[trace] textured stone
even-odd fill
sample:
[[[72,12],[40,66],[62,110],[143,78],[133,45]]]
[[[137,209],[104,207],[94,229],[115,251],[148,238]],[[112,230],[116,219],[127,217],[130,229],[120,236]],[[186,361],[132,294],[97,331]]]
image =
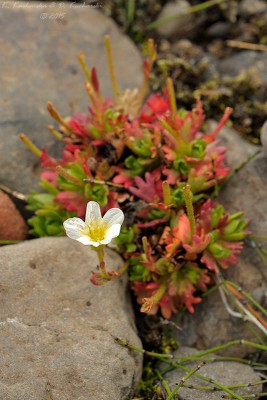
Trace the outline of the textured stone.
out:
[[[37,159],[18,139],[18,132],[25,132],[39,148],[46,146],[53,155],[58,154],[60,145],[46,130],[46,125],[52,121],[46,110],[47,101],[51,101],[64,117],[75,112],[86,112],[89,100],[84,87],[85,78],[76,57],[80,51],[84,51],[88,65],[97,67],[101,87],[105,95],[112,95],[111,86],[103,43],[104,34],[109,34],[112,41],[115,64],[119,84],[122,89],[140,86],[142,78],[141,72],[142,64],[138,51],[126,36],[122,34],[113,22],[89,5],[83,8],[83,4],[67,3],[61,3],[55,7],[55,2],[10,2],[3,3],[0,16],[1,33],[0,44],[1,49],[0,62],[0,84],[1,88],[0,101],[0,179],[1,183],[21,192],[27,193],[37,186],[37,179],[34,173],[36,167]],[[52,19],[59,15],[63,15],[63,19]],[[42,20],[40,16],[45,13],[48,17]]]
[[[250,16],[257,14],[263,13],[267,11],[267,5],[265,1],[261,0],[242,0],[240,6],[240,12],[243,17],[247,17]]]
[[[242,210],[247,218],[250,220],[250,230],[256,235],[266,235],[267,229],[267,221],[266,217],[267,213],[267,204],[266,200],[267,190],[267,156],[262,152],[246,163],[241,170],[236,173],[227,185],[222,190],[219,198],[227,210],[234,212]],[[261,271],[267,275],[266,267],[262,265]],[[256,255],[254,251],[252,255]]]
[[[175,36],[175,38],[184,37],[196,27],[196,17],[191,14],[184,14],[187,8],[190,7],[190,3],[186,0],[177,0],[173,2],[168,2],[163,8],[158,16],[158,20],[170,17],[181,14],[182,16],[174,20],[167,22],[160,26],[156,29],[157,33],[166,38],[171,38],[169,37]],[[191,23],[194,21],[194,24]]]
[[[225,140],[229,150],[228,158],[230,166],[234,169],[244,163],[243,167],[236,173],[220,192],[218,201],[231,213],[243,211],[246,218],[250,219],[250,231],[256,235],[266,235],[267,229],[267,207],[266,196],[267,158],[262,152],[245,163],[249,156],[259,151],[259,146],[254,146],[246,142],[235,132],[226,128],[219,135]],[[216,291],[204,299],[202,303],[196,306],[196,311],[194,315],[185,314],[182,326],[183,331],[176,336],[182,345],[191,346],[203,349],[219,345],[228,341],[240,339],[255,340],[243,321],[230,315],[223,304],[219,293]],[[223,271],[223,275],[228,279],[238,284],[264,306],[267,307],[267,294],[266,290],[267,274],[266,266],[248,240],[244,249],[239,256],[239,261],[237,265],[229,267],[228,271]],[[243,356],[254,350],[245,346],[237,346],[223,351],[223,354]],[[267,243],[262,243],[265,247]]]
[[[225,386],[235,385],[247,383],[255,383],[260,381],[260,377],[256,374],[250,366],[241,364],[236,362],[222,361],[216,362],[208,363],[199,370],[200,374],[217,381]],[[182,388],[177,392],[180,400],[220,400],[225,392],[221,391],[186,389],[188,388]],[[186,374],[186,372],[179,369],[175,369],[164,376],[169,385],[172,390],[181,380]],[[233,389],[234,392],[241,396],[256,394],[259,394],[262,390],[262,385],[237,389]],[[176,358],[194,355],[198,352],[196,349],[184,347],[173,353]],[[192,375],[186,382],[187,385],[200,386],[207,386],[214,387],[213,383],[206,382]],[[196,361],[196,362],[187,363],[186,366],[191,369],[193,369],[200,363]]]
[[[0,208],[1,212],[0,225],[0,240],[25,240],[27,236],[28,228],[24,220],[14,204],[6,194],[0,190]]]
[[[141,375],[142,357],[137,353],[133,353],[116,343],[114,339],[120,337],[139,347],[140,343],[136,333],[131,306],[127,296],[126,277],[111,282],[104,286],[97,287],[89,283],[90,271],[95,270],[97,263],[97,255],[89,248],[67,238],[42,238],[11,246],[0,248],[0,269],[1,273],[0,300],[1,359],[0,364],[0,400],[29,400],[44,399],[47,382],[50,383],[53,400],[86,400],[90,399],[107,400],[130,399]],[[116,253],[108,250],[106,258],[108,268],[122,267],[122,261]]]
[[[262,143],[264,153],[267,154],[267,120],[266,120],[261,129],[261,145]]]
[[[218,67],[219,73],[226,75],[233,76],[242,72],[248,71],[249,69],[253,68],[257,77],[259,78],[262,83],[267,83],[267,54],[255,51],[244,50],[225,58],[218,63]]]
[[[227,163],[231,170],[238,168],[261,149],[261,146],[253,145],[243,138],[241,136],[235,129],[228,127],[224,126],[220,131],[218,135],[218,139],[222,142],[220,143],[227,148]],[[218,123],[213,120],[208,120],[206,126],[206,132],[212,132],[216,127]]]

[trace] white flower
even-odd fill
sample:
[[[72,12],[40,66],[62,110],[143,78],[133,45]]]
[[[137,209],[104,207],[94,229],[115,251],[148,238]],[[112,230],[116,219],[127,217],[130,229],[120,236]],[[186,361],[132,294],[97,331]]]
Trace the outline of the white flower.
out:
[[[88,202],[86,211],[85,222],[79,218],[69,218],[63,223],[67,236],[85,245],[91,245],[96,247],[110,243],[112,239],[118,236],[124,219],[124,214],[119,208],[110,208],[102,219],[101,215],[99,203],[92,201]]]

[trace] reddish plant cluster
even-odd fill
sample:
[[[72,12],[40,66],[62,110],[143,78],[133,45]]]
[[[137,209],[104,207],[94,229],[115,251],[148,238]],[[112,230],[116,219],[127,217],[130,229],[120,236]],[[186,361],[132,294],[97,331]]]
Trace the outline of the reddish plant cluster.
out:
[[[236,257],[242,247],[242,240],[246,235],[247,221],[241,219],[242,213],[228,215],[221,206],[210,199],[217,195],[220,185],[230,174],[225,164],[225,148],[220,145],[216,135],[230,116],[231,110],[227,108],[215,131],[208,134],[201,133],[204,116],[201,101],[196,98],[196,107],[191,111],[177,110],[171,78],[167,80],[164,93],[152,94],[145,100],[150,70],[157,55],[152,40],[148,44],[148,56],[144,63],[144,81],[141,90],[120,92],[115,78],[109,40],[105,39],[114,92],[114,99],[102,97],[95,68],[90,72],[85,64],[83,53],[79,55],[79,60],[87,76],[86,89],[91,101],[88,115],[76,114],[70,118],[62,118],[52,104],[48,103],[48,111],[60,126],[59,131],[52,127],[48,127],[51,133],[65,143],[61,159],[57,160],[50,156],[45,149],[39,151],[27,140],[28,145],[39,155],[43,170],[40,184],[46,193],[34,193],[29,196],[29,208],[36,214],[29,222],[32,227],[32,233],[38,236],[64,235],[62,222],[72,216],[84,217],[87,202],[92,200],[99,203],[103,212],[112,207],[121,208],[125,214],[125,222],[117,242],[118,249],[127,263],[132,287],[137,296],[138,302],[143,303],[141,311],[155,313],[159,307],[164,317],[170,318],[171,314],[185,305],[190,312],[194,311],[193,305],[201,301],[200,295],[213,280],[214,276],[219,270],[237,262]]]

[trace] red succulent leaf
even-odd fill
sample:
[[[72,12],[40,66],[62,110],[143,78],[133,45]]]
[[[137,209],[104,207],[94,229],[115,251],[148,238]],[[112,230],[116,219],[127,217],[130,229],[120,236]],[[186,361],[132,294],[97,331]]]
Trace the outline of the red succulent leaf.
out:
[[[146,228],[151,228],[161,224],[166,223],[166,220],[164,219],[155,219],[155,220],[143,223],[139,223],[138,222],[137,227],[141,229]]]
[[[146,172],[145,177],[145,179],[143,179],[138,176],[135,177],[134,180],[136,187],[131,186],[129,189],[130,192],[136,196],[144,200],[149,203],[152,202],[156,202],[161,199],[163,198],[162,187],[162,182],[159,178],[158,173],[156,177],[156,175],[152,173]]]
[[[207,247],[210,242],[210,236],[209,234],[205,235],[204,229],[201,229],[201,231],[200,235],[193,235],[192,242],[192,244],[183,244],[183,248],[186,250],[189,255],[195,255],[201,253]]]
[[[191,237],[190,230],[190,223],[188,218],[186,214],[182,213],[184,214],[182,214],[178,216],[177,224],[173,229],[172,227],[171,233],[167,234],[166,236],[165,243],[167,244],[166,249],[167,253],[167,257],[172,257],[175,253],[182,245],[182,244],[187,243],[189,242]]]
[[[58,164],[56,160],[48,155],[47,151],[44,147],[40,156],[41,166],[41,168],[55,168]]]
[[[91,78],[93,87],[96,93],[99,93],[99,83],[96,69],[97,68],[93,67],[91,73]]]
[[[218,265],[215,258],[207,251],[204,251],[203,256],[201,258],[201,262],[206,265],[209,270],[218,273],[219,271]]]
[[[86,215],[85,214],[87,203],[87,199],[86,199],[81,195],[77,192],[71,191],[62,191],[57,194],[55,198],[55,202],[59,202],[67,211],[73,212],[77,212],[78,217],[82,218]]]
[[[230,116],[232,112],[232,109],[228,107],[225,111],[222,117],[214,131],[209,134],[206,135],[202,138],[208,143],[210,143],[214,141],[217,135],[222,128],[226,123]]]

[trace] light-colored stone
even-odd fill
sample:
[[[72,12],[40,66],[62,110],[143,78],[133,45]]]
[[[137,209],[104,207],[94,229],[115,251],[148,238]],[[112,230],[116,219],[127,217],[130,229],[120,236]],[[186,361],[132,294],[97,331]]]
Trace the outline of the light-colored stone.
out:
[[[220,74],[226,75],[233,76],[238,74],[242,72],[246,72],[251,69],[253,69],[257,78],[264,84],[266,85],[267,81],[267,54],[263,52],[252,51],[248,50],[243,50],[221,60],[218,64],[218,70]]]
[[[266,120],[261,129],[261,143],[263,147],[263,151],[264,151],[266,155],[267,153],[267,120]]]
[[[192,26],[195,25],[193,22],[194,17],[190,14],[186,14],[187,7],[190,7],[190,3],[186,0],[177,0],[173,2],[168,2],[163,8],[158,16],[158,20],[170,17],[177,15],[176,19],[165,23],[161,25],[156,29],[157,33],[166,38],[170,38],[171,36],[175,36],[176,38],[183,37],[188,33],[192,31]]]
[[[221,144],[227,148],[227,154],[226,152],[227,160],[227,165],[233,170],[237,169],[252,156],[256,154],[262,148],[259,146],[253,145],[243,138],[241,136],[235,129],[225,126],[219,131],[218,138],[221,142]],[[215,129],[218,124],[215,120],[208,120],[206,124],[206,133],[211,132]]]
[[[104,95],[111,95],[112,91],[103,42],[104,35],[109,34],[111,38],[115,64],[119,85],[121,89],[140,87],[142,79],[142,65],[139,53],[129,38],[122,34],[111,19],[107,18],[89,4],[85,6],[71,2],[67,3],[43,2],[26,2],[11,1],[1,4],[0,22],[1,30],[0,46],[1,50],[0,59],[0,181],[11,188],[26,194],[38,186],[35,171],[38,160],[19,140],[18,133],[23,131],[40,148],[45,146],[52,155],[60,154],[61,145],[47,132],[46,125],[53,123],[46,109],[47,102],[51,101],[64,117],[79,112],[86,113],[90,102],[84,86],[85,77],[77,60],[77,53],[84,51],[88,66],[97,68],[100,84]],[[40,19],[45,13],[46,19]]]
[[[267,6],[266,1],[260,0],[242,0],[240,6],[240,12],[243,17],[246,17],[251,16],[257,14],[263,13],[267,11]]]
[[[132,353],[115,342],[115,337],[120,337],[140,347],[140,341],[136,333],[131,306],[127,293],[126,276],[100,287],[93,286],[89,281],[90,271],[96,270],[97,260],[96,253],[89,248],[67,238],[42,238],[12,246],[0,248],[0,268],[1,272],[0,301],[1,358],[0,400],[30,400],[45,399],[45,390],[47,382],[51,384],[53,400],[86,400],[90,399],[107,400],[130,399],[141,375],[142,357],[137,353]],[[108,249],[106,259],[109,268],[122,267],[121,258],[115,253]]]
[[[217,381],[225,386],[260,382],[260,378],[253,370],[250,366],[235,362],[223,361],[219,361],[217,362],[209,362],[199,370],[199,374]],[[180,400],[220,400],[225,392],[221,391],[188,389],[183,387],[177,392]],[[180,369],[176,369],[164,375],[164,378],[168,383],[172,391],[186,374],[186,372]],[[256,386],[237,389],[233,389],[234,392],[241,396],[256,394],[259,394],[262,390],[262,385],[258,385]],[[178,349],[174,354],[175,358],[191,356],[199,352],[196,349],[185,347]],[[199,386],[206,386],[215,387],[213,383],[206,382],[192,375],[185,383],[188,385]],[[196,361],[185,364],[187,368],[194,369],[201,362]],[[214,356],[211,353],[209,357]]]
[[[267,213],[267,203],[266,199],[267,193],[267,156],[262,152],[245,164],[241,170],[235,174],[232,178],[225,186],[220,193],[219,200],[229,212],[245,211],[244,212],[245,217],[249,219],[250,223],[249,227],[253,234],[258,235],[266,235],[267,231],[267,221],[266,217]],[[263,264],[261,270],[267,277],[267,269]],[[252,250],[254,256],[257,259],[256,253]]]

